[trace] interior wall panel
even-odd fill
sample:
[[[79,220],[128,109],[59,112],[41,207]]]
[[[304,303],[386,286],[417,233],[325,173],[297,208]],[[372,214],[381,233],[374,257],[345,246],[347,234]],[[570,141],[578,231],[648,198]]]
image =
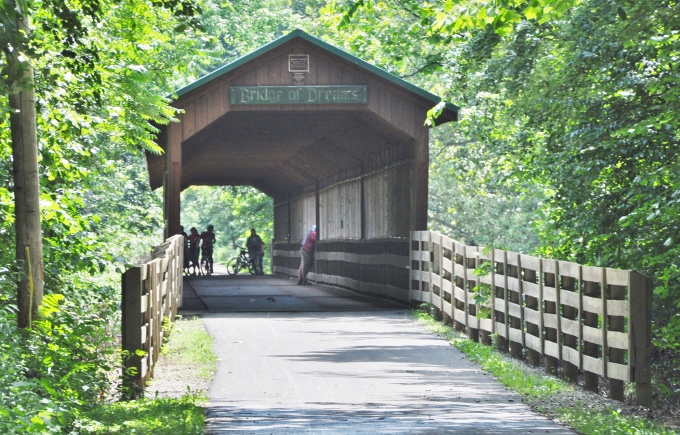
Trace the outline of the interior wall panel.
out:
[[[320,231],[322,240],[347,239],[357,239],[361,238],[361,179],[357,179],[346,182],[337,184],[324,189],[320,193]]]

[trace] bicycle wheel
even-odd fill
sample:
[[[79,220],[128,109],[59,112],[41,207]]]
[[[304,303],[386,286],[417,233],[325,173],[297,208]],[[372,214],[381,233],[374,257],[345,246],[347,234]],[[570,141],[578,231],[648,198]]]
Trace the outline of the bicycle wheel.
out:
[[[247,264],[249,273],[252,275],[255,275],[256,273],[256,269],[251,261],[250,260]]]
[[[242,267],[241,263],[240,258],[236,257],[229,261],[227,265],[227,270],[230,275],[237,275]]]

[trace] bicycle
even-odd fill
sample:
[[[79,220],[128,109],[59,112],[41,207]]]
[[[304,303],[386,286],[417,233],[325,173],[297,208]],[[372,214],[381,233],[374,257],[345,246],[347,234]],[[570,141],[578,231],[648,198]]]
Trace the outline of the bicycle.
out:
[[[239,273],[241,269],[247,269],[250,274],[252,275],[256,274],[256,269],[253,263],[253,259],[249,258],[245,249],[241,247],[235,246],[237,248],[241,250],[238,256],[230,260],[227,266],[227,272],[231,275],[235,275]]]
[[[213,270],[212,252],[208,252],[208,248],[204,246],[201,246],[201,258],[199,268],[199,275],[209,276],[213,273],[212,268]]]

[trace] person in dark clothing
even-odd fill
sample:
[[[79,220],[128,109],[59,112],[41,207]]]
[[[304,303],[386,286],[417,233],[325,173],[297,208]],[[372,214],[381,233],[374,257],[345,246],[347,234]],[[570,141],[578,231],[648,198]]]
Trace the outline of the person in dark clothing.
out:
[[[216,241],[215,235],[213,231],[215,227],[212,225],[208,225],[207,230],[200,234],[200,238],[202,242],[201,249],[202,256],[206,258],[208,262],[210,270],[210,274],[214,272],[213,267],[213,247]]]
[[[188,273],[189,263],[190,263],[189,252],[189,241],[187,233],[184,231],[184,227],[180,225],[180,234],[184,237],[183,254],[183,267],[185,270],[185,274]]]
[[[262,264],[264,253],[264,243],[254,228],[251,231],[250,237],[248,238],[246,243],[246,247],[248,251],[248,255],[255,269],[257,275],[263,275],[263,268]]]
[[[188,237],[189,245],[189,253],[188,257],[190,262],[188,266],[189,270],[193,267],[192,275],[196,275],[196,272],[199,267],[199,248],[200,236],[196,228],[192,227],[190,230],[190,233]]]

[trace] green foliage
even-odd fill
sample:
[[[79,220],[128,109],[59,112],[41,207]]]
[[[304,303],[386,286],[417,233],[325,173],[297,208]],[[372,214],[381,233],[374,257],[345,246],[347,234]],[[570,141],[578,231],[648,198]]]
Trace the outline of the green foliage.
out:
[[[576,407],[572,408],[563,408],[558,410],[558,418],[562,421],[568,424],[580,433],[588,435],[651,435],[655,434],[662,435],[669,435],[677,433],[652,421],[638,417],[621,415],[619,411],[610,409],[601,411],[596,411]]]
[[[470,359],[480,364],[483,369],[489,372],[496,377],[501,384],[505,385],[522,394],[539,398],[548,396],[557,392],[572,388],[565,383],[553,378],[537,376],[526,371],[522,364],[496,352],[489,346],[472,341],[466,338],[457,338],[451,343],[456,347],[468,355]]]
[[[76,433],[83,434],[123,434],[138,433],[160,435],[199,435],[204,433],[205,428],[203,408],[199,404],[203,399],[198,396],[188,394],[179,399],[142,399],[134,401],[122,402],[99,406],[87,413],[80,422]]]
[[[170,339],[166,345],[161,349],[161,353],[171,361],[174,367],[180,368],[187,372],[194,372],[199,378],[211,380],[217,366],[217,358],[213,351],[212,344],[212,339],[205,329],[201,319],[197,318],[185,320],[178,319],[171,327]]]
[[[182,209],[181,214],[186,233],[194,225],[200,233],[210,224],[214,225],[217,236],[217,242],[215,250],[215,261],[226,262],[238,252],[234,250],[234,245],[244,247],[251,228],[255,228],[265,244],[265,253],[273,235],[273,202],[271,198],[251,187],[237,186],[225,186],[221,187],[190,187],[183,192],[181,197]],[[265,255],[265,261],[270,260]]]
[[[118,325],[109,321],[118,308],[114,295],[115,290],[109,288],[106,296],[103,287],[100,294],[88,294],[80,295],[77,302],[61,294],[47,294],[40,309],[40,318],[35,320],[31,328],[24,330],[16,330],[16,314],[13,305],[4,305],[0,326],[3,333],[0,372],[1,381],[7,386],[0,395],[0,428],[3,433],[59,433],[71,427],[78,417],[81,408],[96,401],[109,392],[113,374],[119,365],[113,328]]]

